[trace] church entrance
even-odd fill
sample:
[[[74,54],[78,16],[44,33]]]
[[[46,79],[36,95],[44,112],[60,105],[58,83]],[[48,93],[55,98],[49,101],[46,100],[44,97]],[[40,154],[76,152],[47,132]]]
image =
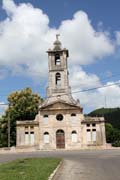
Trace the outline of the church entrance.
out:
[[[56,135],[56,148],[60,148],[58,149],[62,148],[65,148],[65,134],[63,130],[57,130]]]

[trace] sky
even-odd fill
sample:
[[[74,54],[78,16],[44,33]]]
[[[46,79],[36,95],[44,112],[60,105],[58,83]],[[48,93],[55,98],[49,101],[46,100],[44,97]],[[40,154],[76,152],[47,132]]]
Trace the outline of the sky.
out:
[[[68,66],[69,70],[69,79],[72,92],[78,91],[80,93],[73,93],[73,97],[80,100],[81,105],[84,109],[84,113],[87,113],[97,108],[106,107],[120,107],[120,23],[119,19],[120,15],[120,1],[118,0],[105,1],[91,0],[60,0],[62,1],[48,0],[1,0],[0,3],[0,105],[0,112],[1,114],[6,107],[2,104],[7,103],[7,98],[10,93],[17,90],[20,90],[26,87],[31,87],[33,91],[45,98],[46,96],[46,89],[48,81],[48,57],[46,52],[49,48],[53,48],[53,43],[55,40],[55,35],[59,33],[63,48],[67,48],[69,52]],[[92,89],[98,87],[102,87],[105,86],[104,88],[86,91],[88,89]]]

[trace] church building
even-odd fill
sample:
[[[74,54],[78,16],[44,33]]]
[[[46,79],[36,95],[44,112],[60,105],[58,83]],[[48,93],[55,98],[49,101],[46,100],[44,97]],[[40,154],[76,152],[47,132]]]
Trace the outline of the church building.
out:
[[[59,40],[56,34],[56,40],[53,48],[47,51],[48,55],[48,67],[49,69],[48,78],[47,97],[39,107],[39,111],[34,120],[30,121],[26,120],[22,121],[17,121],[16,125],[17,135],[17,147],[34,147],[41,150],[49,150],[64,149],[68,150],[81,149],[93,147],[104,147],[106,143],[105,136],[105,123],[103,117],[85,117],[83,113],[83,109],[80,104],[79,100],[73,99],[71,92],[71,88],[69,84],[69,80],[68,63],[69,52],[66,48],[62,48],[61,42]]]

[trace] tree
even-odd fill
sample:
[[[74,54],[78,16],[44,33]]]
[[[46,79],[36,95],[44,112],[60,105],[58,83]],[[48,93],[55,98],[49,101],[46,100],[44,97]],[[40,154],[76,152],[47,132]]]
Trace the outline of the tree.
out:
[[[119,107],[117,108],[103,108],[97,109],[93,111],[90,114],[89,112],[89,116],[98,116],[96,117],[104,116],[106,124],[106,138],[107,142],[112,144],[114,146],[120,146],[120,109]]]
[[[10,136],[11,141],[10,143],[11,145],[15,145],[16,141],[16,121],[21,120],[34,120],[35,117],[38,112],[38,108],[41,102],[42,102],[42,98],[37,94],[32,92],[31,88],[25,88],[25,89],[11,93],[8,97],[8,101],[9,105],[6,111],[4,116],[2,117],[2,121],[1,123],[3,127],[0,131],[3,131],[3,133],[1,133],[1,137],[3,134],[2,141],[2,145],[5,146],[6,146],[6,143],[4,142],[8,142],[7,136],[8,134],[8,120],[10,120],[10,126],[11,132]],[[3,125],[4,123],[4,127]]]
[[[10,115],[12,119],[23,120],[31,120],[35,118],[35,116],[38,112],[38,108],[42,100],[38,94],[34,94],[30,88],[26,88],[26,89],[19,91],[17,91],[13,93],[8,96],[9,107],[8,112],[10,112]]]
[[[108,143],[112,143],[112,145],[116,146],[114,145],[120,146],[120,131],[112,126],[110,123],[106,123],[105,127],[106,125],[106,139]]]
[[[113,127],[120,130],[120,108],[100,108],[102,109],[97,109],[88,114],[90,116],[98,116],[96,117],[104,116],[106,122],[112,124]]]
[[[3,118],[0,118],[0,147],[6,147],[7,145],[7,136],[8,138],[7,127],[8,127],[7,124],[7,120]]]
[[[113,137],[114,133],[114,129],[112,125],[108,123],[105,124],[106,132],[106,139],[107,143],[113,143],[114,139],[114,135]]]

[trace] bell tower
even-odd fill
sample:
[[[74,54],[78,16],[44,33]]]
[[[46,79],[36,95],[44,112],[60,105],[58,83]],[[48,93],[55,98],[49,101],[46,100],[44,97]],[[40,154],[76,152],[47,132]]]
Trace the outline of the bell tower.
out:
[[[71,90],[70,89],[68,75],[69,74],[68,71],[67,61],[69,56],[69,53],[67,49],[63,48],[62,47],[61,42],[59,40],[59,34],[57,34],[56,37],[56,39],[54,43],[54,48],[47,51],[48,55],[48,59],[49,73],[49,78],[47,92],[47,97],[56,96],[63,95],[61,94],[66,94],[70,93]]]

